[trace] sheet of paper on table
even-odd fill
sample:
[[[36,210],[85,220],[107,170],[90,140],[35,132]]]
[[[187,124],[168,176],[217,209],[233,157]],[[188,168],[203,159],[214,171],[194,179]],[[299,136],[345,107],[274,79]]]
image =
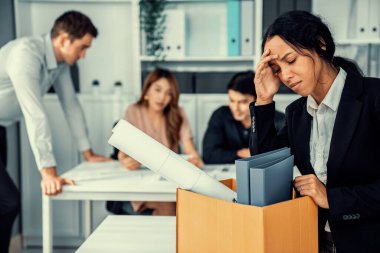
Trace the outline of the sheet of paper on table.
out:
[[[86,162],[81,164],[77,166],[71,170],[61,175],[62,177],[67,178],[73,179],[77,184],[81,182],[99,180],[109,179],[114,178],[127,178],[134,179],[138,178],[154,182],[155,181],[167,181],[164,178],[145,167],[135,170],[130,170],[126,169],[117,161],[112,161],[108,162]],[[203,168],[205,172],[215,179],[220,180],[231,178],[235,178],[235,169],[234,164],[223,164],[219,165],[207,165]]]

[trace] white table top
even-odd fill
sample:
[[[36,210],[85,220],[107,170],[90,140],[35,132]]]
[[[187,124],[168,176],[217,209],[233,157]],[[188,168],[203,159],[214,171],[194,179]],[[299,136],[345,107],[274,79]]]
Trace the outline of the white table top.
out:
[[[130,171],[122,167],[118,161],[110,161],[112,162],[98,163],[93,163],[85,162],[68,171],[61,176],[72,179],[76,182],[76,186],[64,186],[64,192],[83,192],[90,191],[95,193],[98,192],[141,192],[142,190],[145,192],[156,192],[158,188],[161,193],[175,193],[177,186],[174,184],[162,178],[161,176],[146,168]],[[235,178],[235,168],[234,164],[226,164],[224,165],[206,165],[204,170],[215,179],[220,180],[230,178]]]
[[[108,216],[89,237],[75,253],[126,253],[124,252],[158,253],[162,252],[168,253],[176,251],[176,222],[175,217],[156,216],[152,217],[142,216]]]

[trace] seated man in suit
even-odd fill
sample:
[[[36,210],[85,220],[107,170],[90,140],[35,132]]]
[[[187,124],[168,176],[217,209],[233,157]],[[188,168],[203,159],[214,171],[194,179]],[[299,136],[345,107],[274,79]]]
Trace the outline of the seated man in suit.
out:
[[[249,108],[249,104],[256,100],[256,95],[255,88],[253,84],[254,72],[250,71],[236,73],[230,81],[227,87],[230,102],[228,106],[223,106],[214,111],[210,119],[203,141],[203,158],[205,163],[212,164],[234,163],[236,159],[245,158],[251,156],[249,149],[249,139],[251,123]],[[276,111],[275,119],[276,123],[276,129],[278,130],[284,125],[284,114]]]

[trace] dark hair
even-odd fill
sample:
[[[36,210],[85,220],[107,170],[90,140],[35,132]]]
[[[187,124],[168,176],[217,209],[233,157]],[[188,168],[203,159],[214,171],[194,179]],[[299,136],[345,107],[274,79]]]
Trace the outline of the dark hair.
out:
[[[162,78],[165,78],[169,82],[171,90],[171,98],[170,102],[164,109],[164,113],[166,125],[166,134],[170,147],[174,152],[178,146],[180,138],[180,132],[179,130],[182,124],[183,120],[182,116],[180,112],[179,103],[179,98],[180,94],[178,86],[177,81],[174,75],[168,70],[160,68],[156,68],[155,70],[148,74],[144,81],[142,92],[140,97],[136,104],[146,106],[148,105],[145,97],[152,84]]]
[[[329,63],[337,67],[341,67],[344,69],[349,69],[358,74],[362,75],[362,72],[355,62],[341,57],[334,56],[335,50],[335,44],[328,26],[322,21],[320,17],[314,15],[306,11],[297,11],[288,12],[281,15],[269,26],[263,38],[262,45],[262,51],[264,51],[264,47],[267,40],[275,36],[279,36],[281,38],[292,47],[299,52],[303,49],[314,51],[321,57]]]
[[[76,39],[80,39],[88,33],[96,38],[98,34],[97,28],[93,24],[91,20],[85,15],[77,11],[69,11],[64,13],[56,19],[54,24],[51,30],[51,37],[54,38],[61,34],[61,33],[65,32],[69,34],[72,41]]]
[[[255,73],[252,71],[244,71],[246,72],[241,72],[237,73],[232,77],[227,86],[227,90],[233,90],[243,94],[251,95],[255,97],[256,98],[257,97],[253,81]]]

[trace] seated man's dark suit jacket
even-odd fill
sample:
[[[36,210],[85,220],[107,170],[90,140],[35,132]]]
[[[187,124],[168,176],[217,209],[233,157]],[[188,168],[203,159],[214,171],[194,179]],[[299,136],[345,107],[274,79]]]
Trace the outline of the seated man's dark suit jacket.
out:
[[[327,164],[327,190],[329,209],[319,209],[319,233],[323,231],[327,218],[330,225],[332,236],[338,252],[380,252],[380,79],[362,77],[346,69],[347,77],[338,109],[332,136],[329,156]],[[250,106],[255,131],[250,134],[256,138],[258,154],[281,147],[289,146],[295,158],[295,164],[303,175],[315,173],[310,162],[310,151],[309,146],[312,118],[306,110],[307,97],[303,97],[295,101],[287,107],[285,126],[277,136],[273,123],[274,113],[274,103],[262,106]]]
[[[213,113],[209,121],[208,126],[203,139],[203,159],[206,164],[212,164],[235,163],[235,160],[241,158],[236,155],[238,150],[249,147],[249,131],[247,131],[247,137],[245,142],[244,133],[244,128],[241,122],[235,120],[228,106],[222,106]],[[281,129],[284,124],[284,114],[276,111],[275,119],[276,129]]]

